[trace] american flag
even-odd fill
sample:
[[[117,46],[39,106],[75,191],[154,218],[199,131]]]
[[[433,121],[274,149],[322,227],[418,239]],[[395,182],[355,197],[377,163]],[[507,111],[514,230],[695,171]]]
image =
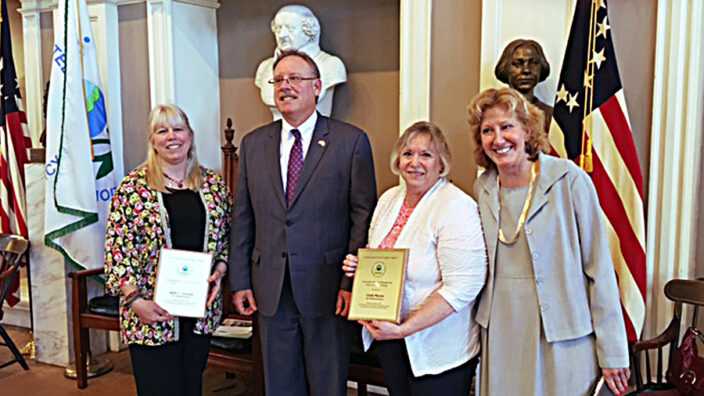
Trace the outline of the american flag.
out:
[[[645,316],[646,282],[645,227],[643,209],[643,179],[635,146],[616,60],[609,22],[606,0],[578,0],[577,3],[555,98],[553,120],[549,134],[550,143],[553,149],[560,157],[572,159],[590,174],[596,188],[605,220],[611,253],[619,283],[619,288],[629,341],[636,341],[641,332]]]
[[[31,141],[26,124],[26,116],[22,108],[18,83],[13,58],[9,22],[7,13],[6,2],[3,0],[1,8],[0,36],[0,78],[2,99],[0,105],[0,232],[20,235],[27,237],[24,164],[28,162],[27,149],[31,147]],[[15,281],[6,297],[7,302],[12,306],[16,304],[19,300],[16,294],[19,288],[19,279],[15,276]]]

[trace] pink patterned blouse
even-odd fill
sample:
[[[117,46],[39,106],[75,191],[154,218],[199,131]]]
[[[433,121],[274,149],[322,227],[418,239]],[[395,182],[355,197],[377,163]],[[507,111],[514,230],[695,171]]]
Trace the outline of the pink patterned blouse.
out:
[[[415,208],[409,208],[405,205],[405,199],[403,203],[397,218],[391,230],[384,239],[379,246],[379,248],[384,249],[389,249],[393,248],[402,230],[406,224],[412,213]]]

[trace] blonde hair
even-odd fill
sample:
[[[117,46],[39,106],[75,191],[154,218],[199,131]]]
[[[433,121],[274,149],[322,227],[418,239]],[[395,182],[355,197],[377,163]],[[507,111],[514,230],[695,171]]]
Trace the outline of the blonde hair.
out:
[[[475,153],[475,160],[478,165],[488,169],[495,169],[496,165],[483,150],[481,138],[481,125],[484,113],[495,106],[500,106],[520,122],[528,134],[528,138],[525,144],[530,161],[536,161],[541,152],[548,152],[549,146],[546,134],[544,130],[544,114],[539,108],[525,100],[522,94],[511,88],[495,89],[491,88],[479,93],[473,98],[468,107],[470,132],[476,144]]]
[[[439,127],[432,122],[419,121],[407,128],[397,141],[392,152],[390,163],[392,172],[396,175],[399,175],[400,157],[401,151],[408,146],[413,139],[420,134],[424,134],[428,136],[432,145],[434,146],[439,155],[441,167],[440,177],[444,177],[449,173],[451,165],[451,153],[446,139],[443,133]]]
[[[149,187],[157,191],[164,193],[169,193],[166,187],[160,160],[153,145],[153,139],[159,129],[165,126],[180,126],[187,130],[191,137],[191,145],[188,152],[185,185],[189,190],[199,190],[202,186],[203,180],[196,154],[195,139],[192,138],[194,134],[186,114],[177,106],[173,104],[158,105],[150,112],[148,121],[149,127],[149,133],[147,157],[143,164],[146,169],[146,180]]]

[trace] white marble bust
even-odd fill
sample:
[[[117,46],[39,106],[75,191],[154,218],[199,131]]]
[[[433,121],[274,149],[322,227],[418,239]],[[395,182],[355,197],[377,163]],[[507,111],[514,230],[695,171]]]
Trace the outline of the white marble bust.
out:
[[[275,120],[282,118],[275,106],[273,85],[267,82],[273,78],[273,64],[276,58],[282,51],[294,49],[305,53],[313,59],[320,70],[322,87],[321,93],[318,99],[317,110],[325,116],[330,116],[332,110],[334,87],[346,81],[346,69],[340,58],[323,51],[319,48],[320,30],[320,25],[318,20],[309,8],[301,5],[288,5],[281,8],[276,14],[271,23],[271,28],[276,38],[277,46],[273,57],[268,58],[261,62],[256,73],[255,84],[260,90],[262,101],[269,107]]]

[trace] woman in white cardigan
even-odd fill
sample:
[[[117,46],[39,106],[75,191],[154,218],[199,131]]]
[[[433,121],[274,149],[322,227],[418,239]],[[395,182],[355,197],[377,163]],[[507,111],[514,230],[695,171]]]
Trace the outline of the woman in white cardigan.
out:
[[[428,122],[417,122],[407,129],[397,142],[391,158],[391,170],[402,177],[406,183],[387,190],[381,197],[375,210],[369,232],[370,248],[409,248],[409,257],[402,301],[401,324],[383,321],[362,321],[365,349],[369,348],[374,339],[391,395],[467,395],[477,363],[480,345],[479,330],[472,317],[472,309],[476,298],[485,283],[487,264],[485,245],[477,205],[470,197],[445,179],[450,167],[450,152],[445,137],[438,127]],[[343,268],[347,276],[353,277],[358,258],[349,254],[344,261]]]

